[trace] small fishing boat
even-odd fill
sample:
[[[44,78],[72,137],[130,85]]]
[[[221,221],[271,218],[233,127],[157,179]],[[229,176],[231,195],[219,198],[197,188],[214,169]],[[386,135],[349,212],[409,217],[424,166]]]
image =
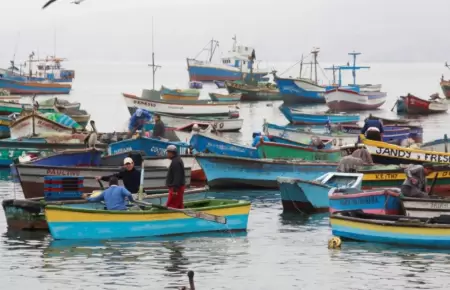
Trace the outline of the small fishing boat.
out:
[[[198,81],[192,81],[188,83],[190,84],[189,85],[190,89],[202,89],[203,87],[203,83]]]
[[[15,165],[24,196],[25,198],[42,197],[44,196],[44,176],[66,176],[73,177],[84,176],[84,183],[83,192],[89,193],[99,189],[99,185],[95,178],[97,176],[108,176],[117,173],[120,169],[120,167],[100,166],[91,167],[85,166],[62,166],[46,165],[24,164],[15,164]],[[145,169],[144,184],[144,188],[145,190],[166,188],[166,184],[167,168],[163,167],[157,168],[152,167],[152,168]],[[191,168],[185,168],[186,187],[190,187],[191,175]]]
[[[225,84],[227,89],[230,94],[238,93],[242,94],[241,101],[267,101],[282,100],[281,96],[278,89],[265,86],[256,86],[238,82],[230,82],[226,81]]]
[[[216,84],[217,88],[221,89],[222,88],[226,88],[225,81],[212,81]]]
[[[199,117],[181,116],[173,115],[169,114],[159,113],[161,120],[167,127],[171,127],[178,128],[186,126],[197,123],[200,124],[208,124],[212,126],[216,130],[222,132],[235,132],[239,131],[242,127],[243,123],[243,119],[226,117]]]
[[[66,84],[51,82],[40,82],[24,80],[17,80],[7,77],[0,75],[0,88],[8,90],[12,94],[27,94],[25,95],[38,94],[40,95],[45,94],[69,94],[71,90],[71,84]]]
[[[383,142],[392,144],[401,145],[403,141],[411,137],[411,130],[409,127],[393,126],[384,126]],[[357,135],[361,134],[362,128],[358,126],[354,125],[343,125],[339,128],[341,132],[349,134],[353,134]]]
[[[58,98],[54,97],[56,98],[52,98],[41,101],[40,100],[38,104],[40,112],[53,112],[61,110],[79,110],[81,106],[81,102],[70,102],[66,100]]]
[[[238,188],[242,187],[278,189],[277,178],[282,177],[298,178],[308,180],[314,179],[328,172],[336,171],[338,163],[327,162],[323,161],[319,162],[310,162],[290,160],[266,159],[245,158],[208,154],[197,154],[196,159],[203,170],[207,178],[209,187],[226,188]]]
[[[145,109],[151,112],[195,117],[198,116],[228,116],[237,111],[237,103],[233,102],[213,102],[207,101],[185,102],[180,101],[148,100],[136,97],[135,95],[123,94],[124,99],[130,113],[132,114],[139,108]]]
[[[58,113],[48,113],[42,114],[34,111],[32,112],[25,112],[11,124],[10,128],[11,134],[11,138],[15,139],[30,136],[34,136],[38,135],[42,133],[72,133],[74,129],[81,129],[81,126],[75,122],[72,118],[64,114]]]
[[[200,95],[200,91],[196,89],[187,89],[183,90],[179,89],[170,89],[163,86],[161,88],[161,99],[166,100],[180,100],[193,101],[198,100],[198,99]]]
[[[347,192],[345,189],[340,191],[338,190],[334,191],[329,197],[329,207],[330,213],[342,211],[357,210],[361,210],[366,213],[381,214],[388,215],[399,214],[401,213],[400,190],[396,187],[391,189],[382,189],[376,190]]]
[[[349,89],[340,87],[329,90],[325,93],[325,97],[327,106],[333,111],[338,112],[343,112],[355,110],[371,110],[376,109],[383,105],[386,101],[387,97],[386,93],[375,90],[369,90],[356,87]]]
[[[242,94],[243,93],[233,93],[225,95],[226,94],[213,93],[209,93],[209,95],[212,101],[217,102],[238,102],[241,100]]]
[[[191,136],[190,140],[190,144],[197,152],[217,154],[218,155],[224,155],[236,157],[255,158],[259,158],[258,152],[255,147],[247,146],[234,143],[229,140],[211,133],[207,134],[201,133],[196,133]]]
[[[439,218],[411,218],[400,215],[380,215],[364,213],[360,211],[345,211],[331,214],[330,219],[332,234],[338,237],[358,241],[392,244],[404,246],[419,246],[431,248],[450,248],[450,226],[448,217],[444,216]]]
[[[435,218],[441,216],[450,216],[450,199],[446,198],[442,198],[434,196],[430,196],[429,198],[420,198],[402,197],[401,200],[405,215],[409,217],[426,218]]]
[[[340,132],[325,133],[323,130],[316,132],[309,128],[300,129],[287,126],[281,126],[265,122],[263,126],[263,130],[267,136],[275,136],[279,137],[298,143],[309,144],[312,138],[316,137],[322,140],[331,140],[333,145],[334,146],[338,145],[339,146],[350,144],[354,144],[357,140],[357,136],[354,134],[348,134]]]
[[[58,206],[46,206],[45,211],[46,219],[52,236],[55,240],[74,239],[104,239],[161,236],[200,232],[242,230],[247,230],[248,217],[251,206],[250,202],[231,200],[208,199],[196,201],[185,202],[185,210],[179,211],[151,208],[143,210],[116,211],[81,209]],[[206,214],[222,216],[226,218],[226,224],[200,219],[202,213]],[[184,213],[188,211],[193,212],[191,216]]]
[[[88,149],[70,150],[65,150],[61,151],[51,154],[33,159],[26,162],[21,162],[21,164],[29,164],[51,166],[96,166],[100,165],[102,155],[104,151],[93,148],[86,148]]]
[[[308,125],[329,124],[327,123],[336,124],[354,124],[359,122],[360,118],[359,114],[354,115],[350,114],[331,114],[319,113],[313,114],[305,113],[297,109],[292,107],[280,106],[279,108],[282,113],[291,124],[302,125]]]
[[[47,200],[45,198],[17,199],[6,199],[2,201],[2,205],[5,215],[8,229],[19,230],[43,230],[48,231],[48,225],[45,218],[44,210],[47,205],[52,205],[68,207],[91,209],[104,209],[105,204],[100,202],[96,203],[90,202],[84,199],[75,199],[71,198],[67,199],[64,195],[72,196],[73,192],[69,191],[67,192],[60,192],[57,199]],[[144,202],[160,205],[166,204],[168,196],[168,193],[157,193],[156,191],[146,192],[144,198]],[[184,193],[184,200],[188,201],[204,199],[207,195],[206,187],[201,188],[187,189]],[[102,191],[94,191],[93,194],[94,194]],[[137,195],[133,196],[137,199]]]
[[[33,106],[30,104],[22,104],[17,101],[4,100],[0,100],[0,115],[9,115],[13,113],[19,113],[23,111],[24,110],[32,110]]]
[[[445,81],[443,75],[440,82],[440,85],[443,93],[447,99],[450,98],[450,81],[446,80]]]
[[[430,100],[424,100],[410,94],[404,97],[404,103],[407,114],[425,114],[442,113],[448,111],[448,104],[445,99],[441,99],[437,94],[430,96]]]
[[[143,151],[148,156],[166,156],[166,150],[169,145],[176,145],[179,154],[187,154],[189,150],[189,144],[182,142],[170,142],[152,138],[143,137],[139,137],[134,139],[129,139],[109,144],[108,154],[115,154],[134,150]]]
[[[352,193],[360,192],[363,174],[355,173],[347,173],[329,172],[311,181],[301,179],[287,178],[278,178],[277,180],[281,194],[282,205],[285,211],[300,211],[306,213],[328,212],[329,207],[329,197],[336,191],[340,191],[341,190],[349,194]]]
[[[383,142],[370,140],[365,138],[364,135],[360,135],[360,140],[371,155],[374,163],[383,164],[412,164],[435,163],[439,163],[450,164],[450,153],[438,152],[412,148],[403,147]],[[345,146],[340,149],[346,151],[347,146]],[[352,146],[346,145],[350,147]]]
[[[256,146],[258,154],[260,158],[265,158],[300,159],[306,161],[315,161],[319,160],[336,162],[340,161],[342,157],[340,149],[318,149],[313,146],[299,146],[288,144],[277,143],[273,142],[262,141]]]

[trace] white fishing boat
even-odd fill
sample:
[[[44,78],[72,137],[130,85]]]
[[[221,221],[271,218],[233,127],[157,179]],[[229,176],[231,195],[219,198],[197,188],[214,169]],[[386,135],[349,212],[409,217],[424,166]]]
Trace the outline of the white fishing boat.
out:
[[[191,168],[191,179],[199,181],[205,180],[203,171],[193,155],[180,155],[181,158],[184,164],[185,168]],[[155,157],[144,157],[144,166],[150,168],[159,168],[163,167],[167,168],[170,166],[171,160],[166,157],[161,157],[157,156]]]
[[[361,88],[359,89],[355,88],[349,89],[341,88],[337,88],[330,90],[325,93],[325,98],[327,106],[332,110],[338,112],[342,112],[354,110],[371,110],[376,109],[383,105],[386,102],[387,96],[385,92],[381,92],[377,89],[370,87],[367,88]]]
[[[450,216],[450,199],[436,198],[418,198],[402,197],[401,202],[402,200],[403,207],[405,211],[405,215],[409,217],[426,218],[432,218],[442,216]]]
[[[45,133],[72,133],[73,129],[72,128],[53,121],[47,118],[43,115],[38,113],[31,113],[29,114],[25,114],[16,119],[10,126],[11,138],[14,139],[42,134]]]
[[[123,97],[130,113],[132,114],[139,108],[147,110],[151,112],[185,116],[225,116],[236,115],[238,108],[236,102],[229,103],[225,102],[196,101],[194,102],[171,101],[153,100],[146,100],[131,94],[123,94]]]
[[[160,112],[161,119],[163,123],[164,123],[166,127],[175,127],[175,128],[187,126],[194,123],[203,124],[208,124],[212,126],[215,130],[225,132],[239,131],[242,127],[243,123],[243,119],[233,118],[205,118],[177,116],[176,115],[162,114]]]

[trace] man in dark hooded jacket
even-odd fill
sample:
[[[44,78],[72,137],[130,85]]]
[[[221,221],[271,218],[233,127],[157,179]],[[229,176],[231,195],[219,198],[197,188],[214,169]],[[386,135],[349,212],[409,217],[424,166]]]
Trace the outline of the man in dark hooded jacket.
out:
[[[410,165],[405,169],[406,177],[405,181],[401,187],[401,192],[405,197],[424,198],[428,198],[428,193],[426,192],[426,188],[427,182],[426,178],[429,173],[432,172],[432,168],[430,167],[425,168],[424,166],[420,165]]]
[[[182,209],[184,208],[184,199],[185,181],[185,177],[184,164],[181,158],[178,154],[177,149],[175,145],[169,145],[167,148],[167,155],[170,160],[171,158],[171,163],[168,169],[166,180],[166,185],[169,189],[169,194],[166,206],[168,207]]]

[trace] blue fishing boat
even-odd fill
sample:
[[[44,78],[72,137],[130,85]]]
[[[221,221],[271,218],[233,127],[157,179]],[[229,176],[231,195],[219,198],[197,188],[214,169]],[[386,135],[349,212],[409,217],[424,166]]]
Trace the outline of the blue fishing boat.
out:
[[[391,189],[368,190],[357,192],[349,193],[345,191],[335,191],[329,197],[329,207],[330,213],[353,210],[361,210],[366,213],[389,215],[400,214],[401,212],[400,190],[396,188]]]
[[[361,191],[361,187],[363,174],[359,173],[349,173],[329,172],[319,177],[312,181],[308,181],[311,179],[279,178],[277,179],[281,194],[282,205],[285,211],[300,211],[308,214],[322,212],[328,212],[329,204],[329,197],[335,190],[343,190],[348,193]]]
[[[224,155],[236,157],[253,158],[259,158],[259,156],[256,148],[254,147],[236,144],[229,141],[216,135],[208,134],[196,133],[198,134],[193,134],[190,140],[190,144],[197,152],[206,153],[210,153],[220,155]]]
[[[384,126],[383,142],[386,142],[392,144],[401,145],[402,141],[407,139],[411,137],[411,130],[409,127],[397,126]],[[361,134],[361,127],[353,125],[343,125],[345,126],[341,126],[340,130],[344,133],[357,135]]]
[[[96,149],[82,149],[78,150],[67,150],[33,160],[29,161],[28,164],[42,165],[51,166],[97,166],[100,164],[101,158],[103,151]]]
[[[283,137],[269,135],[268,137],[271,141],[272,142],[289,145],[304,147],[310,147],[312,146],[312,142],[306,143],[301,143],[293,141],[289,139],[281,138]],[[328,140],[322,140],[323,142],[324,147],[322,149],[328,150],[332,148],[333,146],[332,140],[330,139]]]
[[[0,89],[8,90],[12,94],[69,94],[71,90],[71,86],[72,85],[68,84],[49,82],[38,82],[26,80],[24,82],[23,80],[19,81],[6,76],[2,76],[0,73]]]
[[[307,180],[311,180],[328,172],[336,171],[338,163],[328,162],[312,162],[270,159],[261,159],[245,158],[206,154],[197,154],[196,159],[206,176],[210,187],[225,188],[237,188],[242,187],[263,188],[278,189],[277,178],[282,177],[298,178]]]
[[[117,142],[110,144],[108,150],[108,154],[114,154],[132,151],[132,150],[136,150],[145,152],[146,156],[166,156],[166,148],[170,145],[174,145],[177,147],[179,154],[187,154],[189,151],[189,145],[184,142],[172,142],[164,141],[157,139],[144,137],[140,137],[135,139],[129,139]]]
[[[359,114],[331,114],[319,113],[311,114],[302,112],[298,109],[291,107],[283,106],[278,107],[282,113],[291,124],[301,125],[305,125],[328,124],[328,123],[335,124],[354,124],[359,122],[360,118]]]
[[[422,218],[408,217],[400,215],[380,215],[363,213],[362,211],[347,211],[334,213],[330,217],[330,222],[332,230],[332,234],[338,237],[358,241],[392,244],[404,246],[419,246],[429,248],[450,248],[450,224],[447,216],[443,216],[435,218]]]

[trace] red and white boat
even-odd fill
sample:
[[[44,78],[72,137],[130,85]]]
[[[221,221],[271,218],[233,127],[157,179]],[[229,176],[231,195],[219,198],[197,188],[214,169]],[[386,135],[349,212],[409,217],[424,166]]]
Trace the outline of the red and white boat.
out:
[[[424,100],[415,96],[408,94],[407,96],[403,97],[406,110],[407,114],[427,114],[447,112],[448,108],[448,104],[446,100],[439,97],[438,93],[430,96],[430,100]]]
[[[342,111],[361,110],[370,110],[378,108],[385,103],[387,97],[386,93],[380,91],[380,86],[369,86],[365,87],[361,87],[358,92],[358,90],[346,89],[341,87],[330,90],[325,93],[325,98],[327,106],[332,110],[338,112]]]

